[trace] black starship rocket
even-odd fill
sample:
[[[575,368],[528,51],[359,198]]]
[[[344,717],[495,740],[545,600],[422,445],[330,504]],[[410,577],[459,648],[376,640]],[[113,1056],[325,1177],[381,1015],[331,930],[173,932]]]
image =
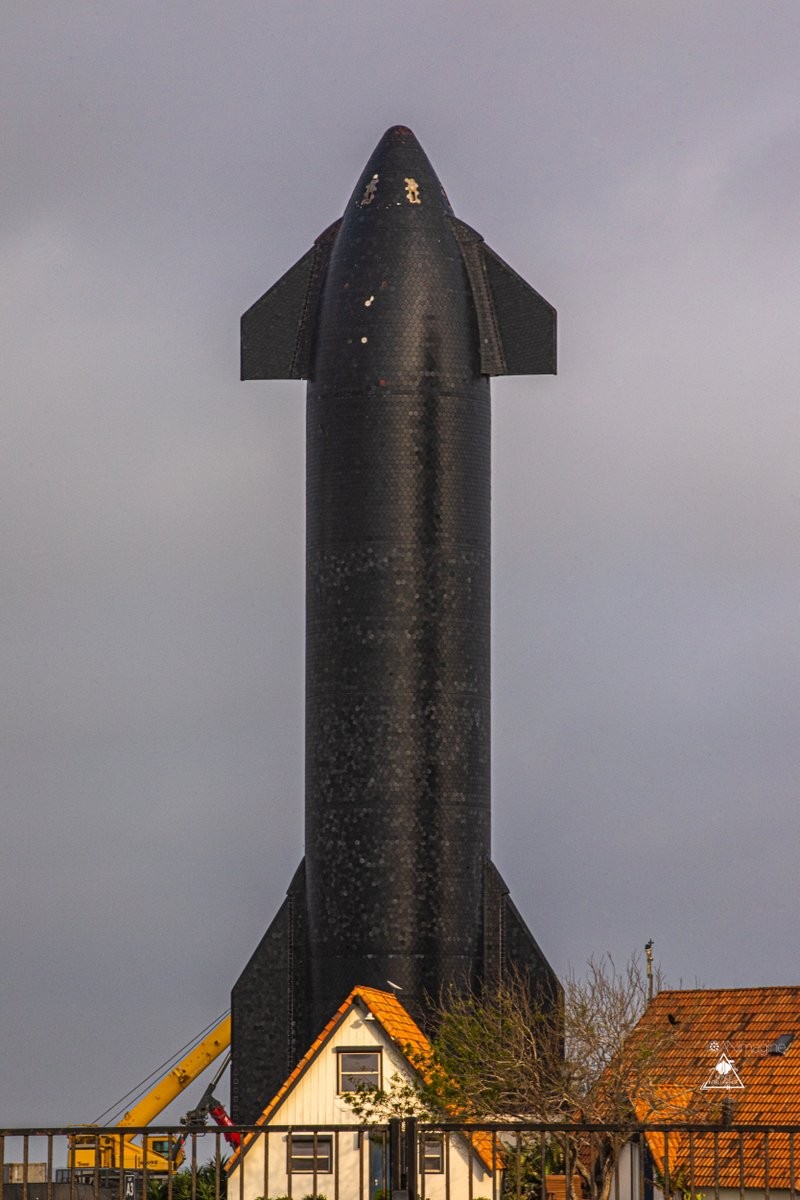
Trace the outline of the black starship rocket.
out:
[[[284,902],[232,991],[232,1110],[236,1122],[252,1122],[354,985],[402,987],[401,1000],[425,1026],[425,998],[499,977],[510,962],[528,973],[532,986],[555,995],[557,981],[490,858],[490,376],[556,372],[556,311],[452,212],[447,195],[411,130],[397,125],[384,135],[364,170],[343,215],[241,319],[242,379],[307,378],[305,853]]]

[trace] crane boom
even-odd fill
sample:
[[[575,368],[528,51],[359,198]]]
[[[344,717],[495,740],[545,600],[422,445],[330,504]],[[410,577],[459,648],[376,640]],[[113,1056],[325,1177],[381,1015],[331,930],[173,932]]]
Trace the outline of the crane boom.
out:
[[[145,1148],[134,1141],[134,1134],[104,1134],[96,1127],[88,1126],[85,1133],[70,1135],[68,1162],[73,1172],[119,1169],[139,1171],[145,1168],[152,1173],[167,1173],[179,1166],[183,1159],[182,1142],[170,1145],[169,1140],[147,1139]],[[208,1033],[135,1104],[125,1114],[118,1123],[118,1127],[145,1127],[160,1113],[224,1051],[229,1048],[231,1037],[231,1018],[228,1014]]]
[[[230,1045],[231,1033],[231,1018],[229,1013],[191,1050],[143,1097],[120,1119],[119,1126],[133,1126],[140,1127],[148,1124],[161,1112]]]

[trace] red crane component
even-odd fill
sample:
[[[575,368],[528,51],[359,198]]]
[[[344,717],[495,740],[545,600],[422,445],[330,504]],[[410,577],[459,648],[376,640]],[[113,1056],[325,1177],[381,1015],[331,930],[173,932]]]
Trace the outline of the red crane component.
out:
[[[241,1135],[237,1132],[227,1132],[226,1130],[233,1127],[234,1123],[222,1104],[212,1096],[210,1099],[210,1106],[208,1110],[209,1115],[223,1130],[223,1135],[230,1146],[235,1149],[239,1148],[241,1144]]]

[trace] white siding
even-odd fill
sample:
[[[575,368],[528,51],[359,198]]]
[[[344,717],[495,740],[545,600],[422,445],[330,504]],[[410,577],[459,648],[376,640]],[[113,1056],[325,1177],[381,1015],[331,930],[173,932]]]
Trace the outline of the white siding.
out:
[[[314,1193],[313,1174],[287,1174],[287,1133],[275,1130],[258,1136],[251,1144],[245,1159],[243,1176],[238,1165],[231,1173],[228,1189],[228,1200],[254,1200],[258,1197],[279,1197],[291,1194],[297,1200]],[[367,1200],[384,1182],[380,1169],[371,1157],[368,1133],[360,1137],[355,1131],[332,1132],[334,1160],[332,1173],[317,1174],[316,1193],[330,1200],[339,1200]],[[425,1200],[446,1200],[449,1174],[449,1194],[462,1200],[469,1196],[468,1154],[462,1138],[450,1134],[445,1147],[445,1173],[424,1175]],[[472,1195],[474,1199],[496,1200],[499,1193],[499,1171],[493,1185],[492,1175],[473,1154]],[[418,1179],[418,1195],[422,1192],[423,1180]],[[265,1164],[265,1149],[268,1153]]]
[[[357,1123],[357,1118],[337,1093],[337,1049],[348,1048],[381,1049],[383,1053],[383,1086],[387,1087],[393,1073],[399,1073],[407,1077],[409,1070],[405,1060],[375,1020],[367,1020],[354,1009],[344,1019],[270,1119],[270,1124],[289,1125],[303,1124],[320,1125],[349,1124]]]

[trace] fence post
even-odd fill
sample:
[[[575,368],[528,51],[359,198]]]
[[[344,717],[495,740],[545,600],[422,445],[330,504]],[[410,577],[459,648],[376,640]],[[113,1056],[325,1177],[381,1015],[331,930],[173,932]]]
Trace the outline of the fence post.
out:
[[[401,1118],[390,1118],[388,1123],[389,1127],[389,1173],[390,1189],[393,1196],[402,1190],[401,1128]]]
[[[407,1117],[405,1121],[406,1178],[406,1187],[409,1200],[416,1200],[417,1194],[418,1164],[418,1141],[417,1120],[413,1117]]]

